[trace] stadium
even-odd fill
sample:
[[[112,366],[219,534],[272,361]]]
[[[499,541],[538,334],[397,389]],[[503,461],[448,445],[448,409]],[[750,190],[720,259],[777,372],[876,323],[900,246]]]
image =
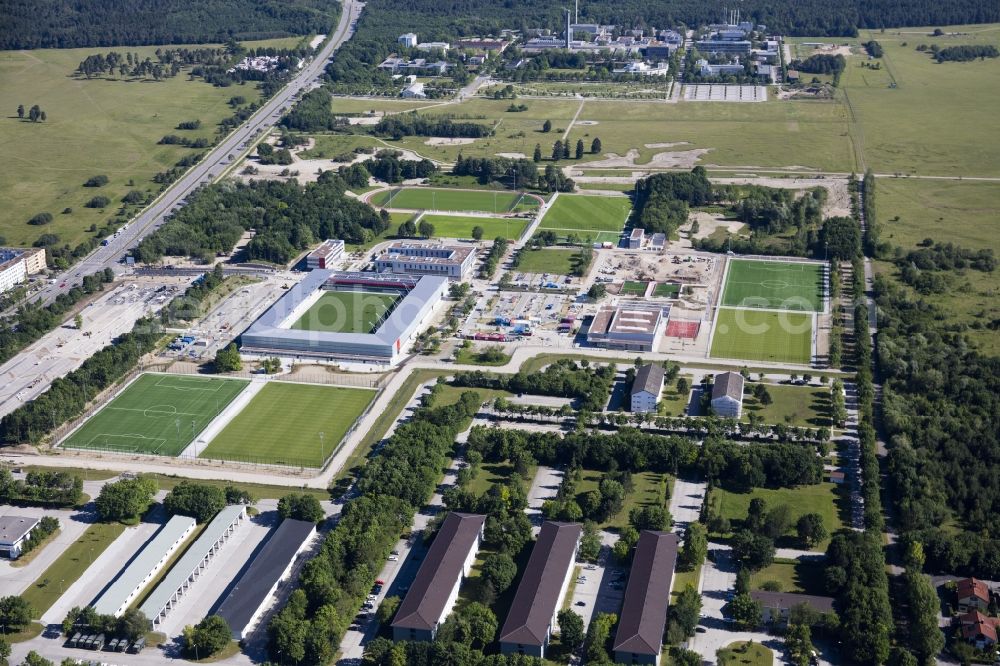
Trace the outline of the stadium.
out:
[[[337,272],[314,269],[303,281],[291,289],[242,334],[240,349],[243,354],[364,363],[391,364],[397,361],[420,327],[428,322],[436,306],[446,294],[449,279],[439,276],[420,276],[386,273]]]

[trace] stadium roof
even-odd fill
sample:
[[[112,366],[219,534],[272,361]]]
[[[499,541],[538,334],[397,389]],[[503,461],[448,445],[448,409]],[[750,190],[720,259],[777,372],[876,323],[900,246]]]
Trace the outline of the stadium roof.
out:
[[[205,528],[199,537],[176,563],[142,605],[140,609],[150,619],[157,617],[173,596],[200,566],[202,562],[229,529],[245,512],[245,506],[241,504],[224,507]]]
[[[225,619],[232,631],[241,635],[253,619],[275,585],[286,571],[304,543],[315,531],[315,523],[288,518],[282,522],[253,559],[249,567],[221,603],[216,613]]]
[[[613,649],[634,654],[658,655],[661,651],[663,633],[668,611],[671,583],[677,557],[678,540],[675,534],[664,532],[644,531],[640,536],[634,556]]]
[[[296,341],[308,346],[312,341],[331,340],[347,344],[368,345],[376,341],[389,346],[406,336],[426,305],[448,281],[446,277],[426,275],[416,279],[414,285],[375,331],[370,334],[314,331],[292,329],[282,326],[299,305],[324,285],[328,280],[335,283],[342,274],[327,270],[313,270],[305,278],[292,288],[247,329],[243,336],[258,336],[280,337],[286,340]],[[377,274],[363,274],[366,280],[387,282],[413,283],[415,275]],[[349,276],[359,276],[355,273]]]
[[[434,630],[445,612],[449,598],[457,580],[461,578],[470,550],[474,548],[487,516],[452,512],[447,516],[429,549],[392,623],[392,628]]]
[[[500,634],[500,642],[537,646],[545,644],[567,572],[573,563],[582,528],[580,524],[545,521],[541,529],[516,592],[509,612]]]
[[[177,542],[193,529],[196,523],[195,519],[187,516],[173,516],[125,567],[121,574],[105,591],[92,606],[100,614],[117,615],[119,610],[126,605],[137,589],[144,585],[154,569],[160,566],[164,557]]]

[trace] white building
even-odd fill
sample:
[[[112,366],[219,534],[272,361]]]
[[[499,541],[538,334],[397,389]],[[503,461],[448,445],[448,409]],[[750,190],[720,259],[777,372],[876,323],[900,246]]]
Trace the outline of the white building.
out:
[[[36,518],[13,515],[0,516],[0,557],[14,560],[18,558],[22,551],[24,542],[29,538],[31,533],[41,520]]]
[[[637,370],[631,391],[631,411],[635,413],[655,413],[663,389],[665,373],[660,365],[647,364],[642,366]]]
[[[344,241],[340,240],[328,239],[316,249],[311,252],[307,255],[307,266],[310,270],[321,269],[335,269],[343,256],[345,247]]]
[[[411,48],[416,46],[418,42],[417,34],[413,33],[406,33],[399,36],[397,42],[402,46],[407,48]]]
[[[427,97],[425,90],[425,84],[421,82],[415,82],[404,89],[401,94],[402,98],[415,99],[426,99]]]
[[[24,282],[28,276],[44,271],[46,267],[45,254],[44,248],[33,248],[29,249],[15,248],[0,248],[0,293],[5,292]]]
[[[712,391],[711,407],[715,414],[722,417],[739,419],[741,417],[744,386],[744,377],[738,373],[730,372],[715,375]]]
[[[475,252],[473,247],[403,242],[394,242],[375,259],[374,268],[379,272],[444,276],[452,280],[462,280],[470,273],[475,262]]]

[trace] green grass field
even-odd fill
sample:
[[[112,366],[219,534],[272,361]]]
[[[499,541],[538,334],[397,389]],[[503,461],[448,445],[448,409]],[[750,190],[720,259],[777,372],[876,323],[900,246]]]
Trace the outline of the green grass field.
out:
[[[764,405],[748,394],[744,396],[743,421],[749,421],[749,414],[758,414],[766,424],[784,424],[807,427],[830,427],[830,389],[825,387],[816,387],[768,384],[767,389],[772,398],[772,404]]]
[[[757,361],[809,364],[811,357],[813,315],[804,313],[778,312],[722,308],[718,312],[711,348],[711,357]]]
[[[546,248],[535,250],[525,248],[520,252],[518,265],[515,271],[525,273],[567,275],[571,272],[573,264],[571,259],[577,250],[568,249]]]
[[[464,212],[506,213],[537,208],[538,204],[536,199],[518,192],[500,191],[482,191],[436,188],[396,188],[378,193],[372,197],[371,202],[375,207],[415,210],[430,210]]]
[[[472,229],[477,226],[482,227],[484,231],[483,236],[483,241],[490,241],[501,236],[512,240],[518,238],[530,221],[522,218],[500,218],[466,217],[450,215],[439,215],[427,214],[420,218],[433,224],[435,229],[434,236],[445,238],[472,238]]]
[[[648,282],[634,281],[624,281],[620,294],[626,295],[641,296],[645,295],[648,286]]]
[[[770,509],[782,504],[789,506],[792,518],[792,526],[786,536],[796,541],[794,524],[802,514],[817,513],[822,516],[825,528],[832,534],[843,527],[837,504],[840,486],[829,482],[789,488],[770,489],[764,488],[756,488],[749,493],[733,493],[721,488],[713,488],[711,495],[711,502],[716,511],[736,525],[745,519],[751,498],[763,498]],[[813,550],[825,550],[825,542],[816,546]]]
[[[291,329],[323,332],[354,333],[371,333],[399,298],[395,295],[361,291],[326,291],[302,316],[291,325]]]
[[[269,382],[247,405],[209,444],[199,456],[204,458],[310,467],[320,467],[325,459],[335,450],[350,427],[375,396],[375,391],[364,389]]]
[[[680,285],[671,283],[657,283],[652,294],[655,297],[661,297],[670,298],[677,297],[680,291]]]
[[[660,473],[647,471],[633,474],[634,490],[626,495],[622,510],[607,521],[599,525],[603,528],[612,528],[621,529],[629,524],[629,512],[634,508],[657,505],[663,505],[665,500],[665,484],[669,482],[668,475]],[[587,492],[597,490],[604,472],[583,469],[581,482],[577,485],[577,495],[578,501]]]
[[[0,214],[0,233],[8,245],[28,246],[43,233],[53,233],[72,247],[85,238],[92,223],[99,227],[112,218],[125,194],[132,190],[153,194],[160,187],[150,180],[157,173],[172,167],[182,157],[202,151],[175,145],[157,145],[165,134],[212,138],[218,122],[234,113],[226,101],[239,94],[250,103],[260,99],[254,83],[218,88],[200,80],[190,80],[185,70],[175,77],[156,81],[123,81],[117,78],[75,79],[71,75],[81,61],[89,55],[116,49],[94,47],[77,49],[46,49],[0,52],[0,97],[10,106],[0,117],[0,151],[4,156],[5,169],[0,174],[0,199],[6,203]],[[14,112],[18,104],[38,105],[48,114],[46,122],[34,123],[18,120]],[[53,214],[53,222],[42,227],[26,225],[27,220],[41,211]],[[84,204],[97,194],[112,199],[107,209],[86,208]],[[155,59],[156,45],[128,47],[128,52]],[[107,175],[109,184],[96,188],[82,187],[85,180],[96,175]],[[194,131],[176,131],[179,122],[200,119],[201,129]],[[273,44],[268,42],[243,42],[248,47]]]
[[[573,230],[579,235],[590,232],[613,232],[617,235],[623,229],[631,208],[631,201],[628,197],[560,194],[542,219],[539,229]]]
[[[61,445],[66,448],[87,449],[175,456],[185,449],[194,439],[249,383],[244,380],[194,376],[143,374],[107,405],[89,419]]]
[[[774,654],[772,650],[757,643],[738,641],[728,645],[717,652],[718,666],[771,666],[774,662]]]
[[[747,260],[730,260],[721,305],[737,307],[755,307],[790,310],[823,311],[823,279],[825,267],[820,264]]]
[[[770,566],[751,574],[751,589],[761,589],[765,583],[774,582],[780,586],[782,592],[790,592],[821,595],[825,594],[824,574],[825,568],[821,562],[817,562],[780,559],[776,559]]]

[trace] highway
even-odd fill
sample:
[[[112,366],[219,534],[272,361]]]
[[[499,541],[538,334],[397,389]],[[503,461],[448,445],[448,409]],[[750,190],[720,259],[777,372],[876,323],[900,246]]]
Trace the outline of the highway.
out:
[[[47,305],[60,293],[81,282],[84,275],[91,274],[107,267],[117,268],[118,262],[127,250],[136,246],[141,239],[164,224],[168,215],[185,202],[186,198],[200,186],[211,183],[233,161],[231,157],[238,157],[247,143],[276,125],[285,109],[289,108],[297,95],[314,87],[322,77],[324,69],[334,52],[353,35],[355,23],[365,4],[356,0],[343,0],[342,12],[336,29],[316,56],[305,64],[292,80],[243,124],[228,135],[201,160],[139,214],[106,246],[101,246],[31,297]]]

